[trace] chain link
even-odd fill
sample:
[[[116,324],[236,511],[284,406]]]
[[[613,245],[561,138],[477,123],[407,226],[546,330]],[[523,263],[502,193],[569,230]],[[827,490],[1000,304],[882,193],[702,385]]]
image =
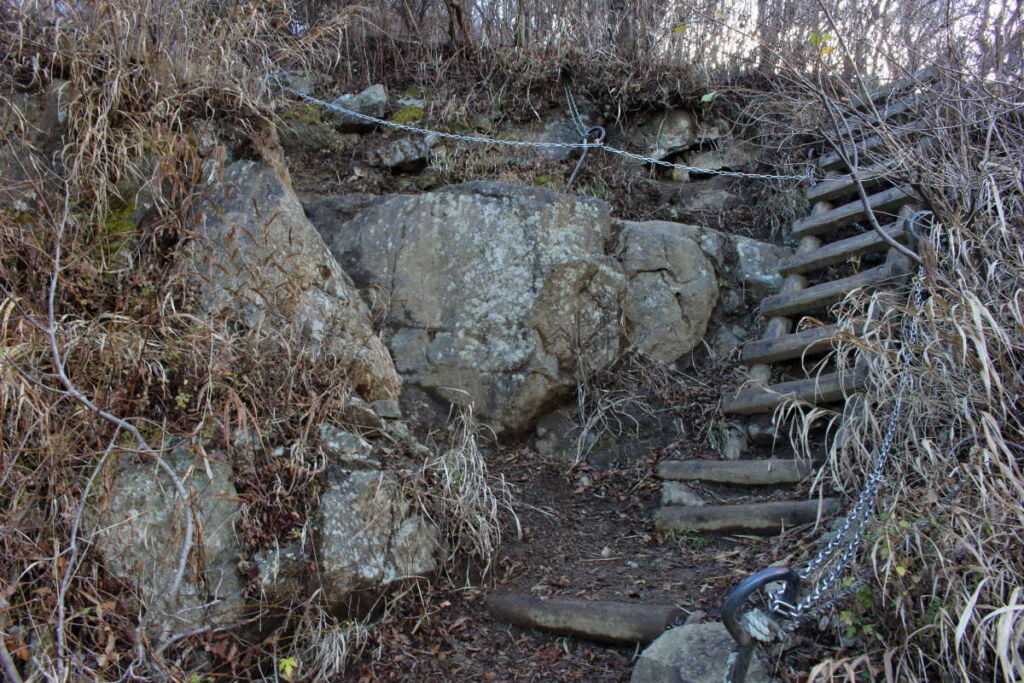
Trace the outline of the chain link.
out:
[[[703,168],[674,163],[641,155],[612,147],[599,142],[587,142],[585,139],[586,131],[581,131],[582,142],[572,143],[507,140],[477,136],[455,134],[392,122],[351,110],[336,104],[327,102],[282,84],[278,84],[279,89],[306,101],[336,112],[375,124],[415,134],[428,135],[465,142],[526,148],[553,149],[576,149],[587,150],[596,148],[615,155],[663,167],[684,170],[689,172],[743,178],[771,180],[789,180],[805,182],[813,180],[813,169],[809,168],[804,175],[764,174]],[[577,112],[573,115],[574,125],[578,128],[582,127]],[[575,110],[575,101],[569,107]]]
[[[906,327],[899,355],[904,369],[898,381],[896,394],[881,445],[877,451],[871,471],[857,500],[841,526],[827,543],[799,574],[803,580],[810,578],[823,567],[828,566],[828,570],[818,578],[811,590],[793,606],[781,599],[781,590],[768,594],[768,607],[774,613],[790,621],[785,630],[794,630],[799,623],[845,596],[848,590],[823,602],[824,598],[833,590],[843,575],[853,563],[874,508],[893,449],[897,430],[902,416],[904,397],[911,384],[912,375],[906,368],[912,364],[914,351],[919,338],[919,316],[923,312],[925,297],[923,284],[924,268],[920,267],[913,288],[913,298],[916,310]],[[907,220],[907,230],[912,233],[916,221],[931,211],[918,211]]]

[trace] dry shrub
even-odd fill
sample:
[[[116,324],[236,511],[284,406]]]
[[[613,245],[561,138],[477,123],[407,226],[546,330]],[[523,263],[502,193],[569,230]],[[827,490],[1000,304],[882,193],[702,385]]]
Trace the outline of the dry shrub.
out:
[[[503,530],[511,525],[517,538],[521,532],[519,521],[514,509],[512,489],[502,477],[490,477],[485,456],[481,449],[482,429],[475,421],[471,408],[454,408],[455,412],[448,426],[448,443],[438,454],[428,457],[412,483],[412,491],[426,517],[438,526],[446,543],[450,560],[471,558],[479,563],[485,575],[490,569],[502,540]]]
[[[900,175],[917,183],[935,216],[920,222],[924,304],[857,291],[836,310],[844,333],[835,355],[843,372],[852,372],[858,354],[868,360],[869,384],[862,401],[849,401],[842,416],[807,410],[793,442],[807,451],[812,423],[831,420],[841,436],[832,441],[825,485],[857,495],[893,415],[897,414],[894,452],[857,571],[867,578],[868,591],[859,605],[846,606],[846,626],[871,625],[859,634],[868,653],[876,651],[874,673],[890,680],[1019,680],[1024,677],[1024,514],[1024,424],[1021,420],[1024,346],[1024,188],[1018,171],[1024,163],[1024,123],[1018,103],[1024,98],[1021,68],[1008,77],[979,78],[962,65],[945,64],[939,84],[918,83],[926,97],[915,115],[926,127],[914,137],[883,129]],[[848,673],[851,681],[869,660],[859,658],[816,669],[815,676]],[[853,332],[872,309],[881,314],[863,335]],[[917,343],[907,339],[911,321],[916,321]]]

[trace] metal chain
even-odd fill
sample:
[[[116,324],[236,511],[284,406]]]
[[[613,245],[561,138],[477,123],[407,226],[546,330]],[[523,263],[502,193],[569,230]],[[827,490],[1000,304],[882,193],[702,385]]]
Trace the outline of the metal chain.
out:
[[[466,142],[527,148],[570,149],[598,149],[638,161],[668,168],[673,168],[695,173],[744,178],[771,180],[789,180],[806,182],[813,179],[813,169],[809,168],[804,175],[763,174],[703,168],[674,163],[641,155],[612,147],[599,142],[586,142],[570,143],[506,140],[477,136],[455,134],[392,122],[348,109],[342,106],[324,101],[279,83],[281,90],[309,102],[339,113],[379,125],[415,134],[426,135]]]
[[[567,82],[564,87],[567,104],[573,124],[580,138],[585,141],[587,137],[587,130],[582,121],[575,98]]]
[[[824,605],[819,605],[827,594],[831,592],[852,563],[857,553],[880,490],[886,467],[891,457],[897,430],[902,415],[904,396],[912,381],[912,374],[905,369],[899,379],[895,398],[882,442],[876,454],[875,461],[857,501],[834,536],[798,574],[805,579],[810,577],[822,567],[832,563],[827,572],[818,578],[812,589],[794,605],[788,604],[781,599],[781,590],[768,595],[769,610],[791,621],[785,630],[794,630],[799,622],[830,604],[834,604],[838,598],[829,599]],[[909,321],[900,352],[900,359],[906,368],[913,362],[913,350],[919,337],[919,316],[923,310],[925,299],[923,284],[924,270],[922,266],[915,281],[913,293],[916,311]],[[908,227],[911,231],[917,218],[930,212],[920,211],[908,219]]]

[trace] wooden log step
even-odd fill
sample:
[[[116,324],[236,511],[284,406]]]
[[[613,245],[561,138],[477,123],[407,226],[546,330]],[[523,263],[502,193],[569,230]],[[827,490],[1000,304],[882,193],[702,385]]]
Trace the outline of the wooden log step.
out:
[[[816,166],[823,171],[833,171],[841,168],[845,166],[845,162],[842,155],[838,152],[834,152],[829,154],[821,156],[816,162]],[[855,146],[860,162],[863,163],[863,156],[871,152],[878,150],[884,146],[884,140],[879,136],[872,136],[862,141],[858,142]],[[852,150],[847,148],[846,156],[852,155]]]
[[[848,107],[855,110],[866,107],[869,102],[879,102],[920,82],[926,83],[934,80],[940,75],[937,67],[932,66],[924,68],[909,76],[899,79],[893,83],[869,91],[866,97],[862,94],[852,98]]]
[[[899,100],[890,103],[878,112],[878,116],[868,112],[858,112],[849,118],[856,118],[849,123],[847,132],[855,133],[870,125],[876,125],[915,108],[924,101],[924,96],[910,95]]]
[[[819,517],[837,513],[840,508],[838,499],[828,498],[821,500],[788,501],[730,505],[707,505],[698,507],[680,506],[662,507],[654,513],[655,528],[660,532],[751,532],[755,533],[776,532],[787,527],[816,521]]]
[[[590,601],[570,599],[557,599],[542,600],[532,595],[520,594],[499,594],[488,596],[485,602],[489,612],[497,619],[528,629],[533,629],[613,644],[649,643],[682,618],[683,612],[677,607],[603,601]]]
[[[794,236],[799,238],[813,235],[817,235],[846,226],[866,218],[868,213],[863,201],[859,198],[853,201],[820,214],[805,217],[794,222],[792,228]],[[903,206],[918,200],[911,186],[905,185],[888,189],[869,196],[868,203],[872,211],[879,213],[895,213]]]
[[[658,476],[663,479],[679,481],[700,481],[729,484],[757,486],[762,485],[789,484],[800,482],[809,475],[812,469],[806,461],[791,459],[766,459],[764,460],[699,460],[665,461],[659,465]]]
[[[809,272],[844,262],[853,257],[886,249],[890,246],[882,236],[873,230],[848,238],[829,243],[812,252],[791,255],[780,260],[778,270],[784,276]],[[885,233],[894,240],[903,242],[907,239],[902,220],[882,227]]]
[[[761,306],[762,315],[766,318],[778,316],[791,316],[824,311],[834,304],[840,301],[853,290],[864,287],[877,287],[888,282],[896,282],[903,274],[902,269],[895,268],[892,263],[885,263],[851,276],[823,283],[791,293],[783,293],[770,296],[763,300]]]
[[[806,197],[809,203],[813,205],[818,202],[830,202],[838,198],[849,196],[857,193],[857,186],[850,174],[834,174],[819,181],[813,187],[809,187],[806,191]],[[861,169],[859,174],[865,189],[871,189],[886,181],[886,169],[883,164]]]
[[[769,364],[803,357],[821,355],[831,350],[833,337],[836,331],[834,325],[825,327],[815,327],[785,335],[757,340],[744,345],[741,355],[741,362],[748,366],[760,363]]]
[[[864,386],[864,379],[859,375],[848,373],[841,377],[838,373],[830,373],[806,379],[783,382],[766,387],[758,387],[742,390],[738,393],[724,398],[722,404],[722,411],[727,414],[751,415],[771,412],[786,400],[796,400],[816,404],[834,403],[843,399]]]

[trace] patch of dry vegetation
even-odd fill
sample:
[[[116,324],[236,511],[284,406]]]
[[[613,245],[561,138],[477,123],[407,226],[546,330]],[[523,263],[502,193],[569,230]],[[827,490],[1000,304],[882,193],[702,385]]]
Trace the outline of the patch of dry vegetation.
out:
[[[1024,161],[1024,85],[1021,70],[982,80],[964,64],[947,63],[938,82],[916,84],[924,99],[915,115],[925,125],[913,135],[883,128],[895,176],[915,182],[934,214],[918,221],[924,302],[857,292],[838,309],[843,339],[835,355],[850,374],[858,354],[868,359],[869,387],[862,401],[850,401],[842,416],[804,409],[794,443],[806,449],[813,423],[829,420],[843,437],[834,440],[829,455],[829,476],[820,484],[856,495],[872,466],[893,414],[898,410],[892,456],[874,521],[870,524],[861,559],[852,572],[867,581],[860,598],[843,605],[837,630],[861,637],[865,653],[818,667],[814,680],[855,679],[868,673],[891,680],[1018,680],[1024,676],[1024,542],[1024,424],[1021,420],[1021,389],[1024,384],[1024,310],[1021,305],[1024,277],[1024,194],[1019,171]],[[853,330],[873,311],[878,320],[859,336]],[[912,320],[918,339],[909,338]]]
[[[831,483],[856,492],[906,372],[913,378],[897,434],[898,454],[865,561],[877,601],[854,615],[876,625],[868,655],[839,664],[837,669],[881,671],[891,679],[1022,679],[1024,496],[1021,351],[1024,344],[1024,200],[1020,9],[1007,4],[906,2],[888,24],[850,4],[835,9],[833,35],[857,36],[847,54],[808,48],[807,31],[825,32],[828,21],[817,6],[780,0],[756,4],[768,13],[755,21],[748,3],[708,1],[694,4],[626,3],[604,15],[554,4],[491,2],[468,24],[450,23],[447,8],[466,3],[282,3],[187,0],[83,1],[5,0],[0,3],[0,98],[5,106],[21,94],[59,85],[64,135],[54,160],[43,153],[20,155],[23,178],[0,181],[30,199],[25,208],[0,212],[0,633],[0,668],[9,680],[44,675],[60,680],[186,675],[190,653],[203,650],[239,678],[252,663],[302,657],[311,672],[333,676],[366,638],[361,626],[341,624],[313,604],[296,611],[299,637],[244,652],[209,634],[151,642],[127,587],[110,577],[76,530],[87,490],[117,453],[154,453],[166,436],[198,436],[228,453],[239,475],[248,544],[258,546],[290,533],[308,518],[310,500],[299,495],[318,478],[321,465],[297,448],[286,462],[267,463],[253,450],[301,444],[319,422],[343,422],[342,407],[350,391],[343,359],[312,361],[289,331],[236,334],[185,313],[193,296],[178,258],[210,129],[248,155],[273,160],[272,103],[265,76],[278,67],[323,69],[344,89],[379,81],[430,88],[462,79],[466,93],[429,119],[456,121],[486,107],[529,118],[536,84],[550,88],[569,75],[579,93],[608,103],[613,120],[629,109],[694,101],[707,89],[761,127],[764,145],[786,152],[799,148],[826,124],[808,88],[786,74],[809,67],[826,90],[865,67],[869,78],[943,57],[943,84],[922,114],[936,143],[926,150],[889,141],[904,176],[921,186],[935,215],[935,229],[924,239],[926,306],[892,306],[857,346],[871,354],[872,388],[858,410],[843,417],[858,428],[831,453]],[[508,510],[507,490],[489,483],[470,419],[463,416],[452,444],[421,471],[423,507],[448,531],[456,549],[486,564],[500,540],[498,519]],[[920,336],[908,368],[898,353],[907,316],[918,316]],[[30,120],[4,131],[7,149],[34,137]],[[154,207],[139,227],[125,217],[144,201]],[[734,55],[736,34],[764,50]],[[854,298],[843,311],[850,322],[870,304]],[[971,49],[947,57],[959,40]],[[764,73],[743,75],[751,63]]]

